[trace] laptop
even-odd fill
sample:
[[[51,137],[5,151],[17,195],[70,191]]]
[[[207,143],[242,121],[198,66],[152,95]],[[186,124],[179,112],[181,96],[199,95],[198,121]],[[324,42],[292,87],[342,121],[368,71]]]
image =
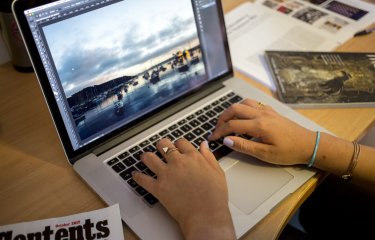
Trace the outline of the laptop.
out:
[[[216,0],[78,0],[43,1],[16,0],[11,7],[21,32],[68,161],[83,180],[109,205],[119,203],[122,220],[142,239],[181,239],[182,235],[177,224],[155,197],[139,186],[131,178],[130,171],[137,169],[149,175],[155,176],[138,158],[145,151],[156,151],[155,144],[159,138],[168,137],[172,140],[185,137],[197,147],[214,128],[217,118],[225,108],[248,97],[272,106],[276,111],[310,129],[325,131],[322,128],[273,98],[266,95],[244,81],[234,78],[221,3]],[[210,146],[226,174],[229,191],[229,204],[237,237],[241,237],[270,212],[281,201],[314,175],[314,171],[303,168],[275,166],[227,149],[219,142],[210,142]]]

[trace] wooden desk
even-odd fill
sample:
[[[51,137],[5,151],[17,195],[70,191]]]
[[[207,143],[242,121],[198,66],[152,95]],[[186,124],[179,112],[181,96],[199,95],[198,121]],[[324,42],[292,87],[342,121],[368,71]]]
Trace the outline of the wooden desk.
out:
[[[0,225],[68,215],[102,208],[106,206],[101,200],[78,176],[67,162],[37,81],[33,73],[25,74],[14,71],[9,63],[0,66]],[[341,137],[350,140],[356,139],[366,132],[375,119],[375,107],[365,109],[336,109],[298,110],[304,115]],[[276,239],[294,212],[316,187],[323,174],[319,173],[284,201],[262,221],[244,236],[243,239]],[[375,33],[371,35],[352,40],[339,49],[343,51],[370,51],[375,52]],[[224,9],[227,11],[244,1],[224,0]],[[138,239],[125,224],[124,233],[127,240]],[[259,87],[268,93],[267,89],[245,77],[236,73],[240,77]]]

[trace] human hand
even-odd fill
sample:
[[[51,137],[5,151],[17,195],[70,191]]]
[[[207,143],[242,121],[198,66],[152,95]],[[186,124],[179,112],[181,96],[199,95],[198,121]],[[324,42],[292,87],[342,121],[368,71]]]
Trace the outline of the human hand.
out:
[[[184,236],[188,239],[235,239],[234,229],[228,205],[228,191],[224,173],[214,156],[210,151],[206,142],[201,143],[200,152],[190,143],[185,139],[176,140],[175,145],[168,139],[163,139],[158,142],[157,147],[160,153],[164,155],[166,163],[153,153],[144,153],[141,158],[144,163],[157,175],[157,180],[139,172],[133,172],[133,179],[141,186],[155,196],[179,224]],[[176,146],[177,150],[164,153],[163,148],[175,148]]]
[[[306,164],[311,157],[315,143],[315,133],[280,115],[269,106],[265,106],[251,99],[246,99],[240,103],[234,104],[224,111],[218,120],[215,130],[208,138],[210,140],[216,140],[224,136],[224,144],[237,151],[250,155],[267,162],[275,164],[287,165],[298,164]],[[260,142],[245,139],[238,136],[231,136],[233,133],[250,136],[255,138],[259,138]]]

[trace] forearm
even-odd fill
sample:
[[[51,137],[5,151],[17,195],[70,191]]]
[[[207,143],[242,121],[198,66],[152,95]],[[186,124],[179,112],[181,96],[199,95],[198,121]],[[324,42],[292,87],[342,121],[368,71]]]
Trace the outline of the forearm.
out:
[[[321,137],[315,161],[314,166],[315,167],[328,172],[336,175],[341,176],[347,173],[348,168],[352,160],[354,151],[354,147],[353,143],[333,136],[325,133],[321,133]],[[375,182],[375,149],[373,148],[361,145],[360,147],[361,149],[358,157],[356,166],[353,170],[353,181],[358,181],[372,183],[374,186]]]

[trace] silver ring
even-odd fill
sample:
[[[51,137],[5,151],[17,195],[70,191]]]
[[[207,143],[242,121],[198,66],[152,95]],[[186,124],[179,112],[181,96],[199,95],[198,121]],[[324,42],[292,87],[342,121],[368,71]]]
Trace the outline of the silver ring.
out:
[[[172,152],[174,151],[178,151],[179,150],[175,147],[170,148],[166,147],[163,147],[162,149],[165,155],[167,155]]]

